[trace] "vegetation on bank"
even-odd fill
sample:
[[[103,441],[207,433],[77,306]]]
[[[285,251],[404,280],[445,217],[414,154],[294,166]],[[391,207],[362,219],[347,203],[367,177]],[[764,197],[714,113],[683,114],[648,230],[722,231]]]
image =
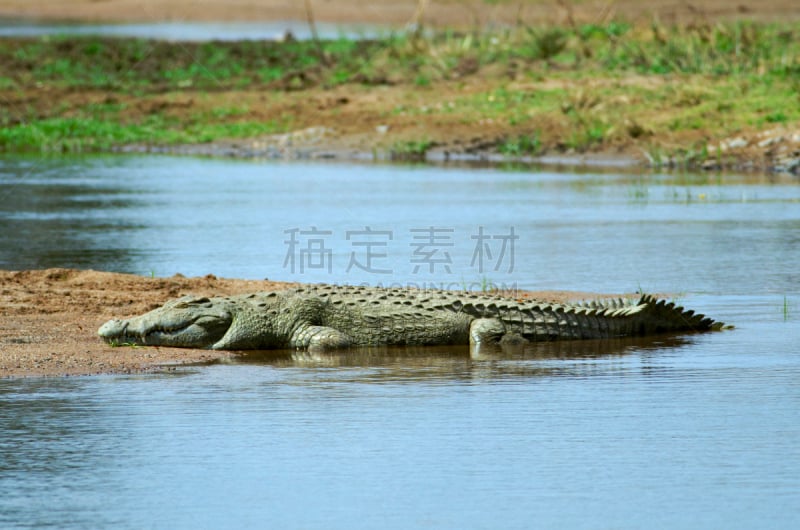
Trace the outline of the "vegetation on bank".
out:
[[[709,141],[727,138],[739,132],[800,123],[800,26],[745,22],[670,27],[654,23],[642,28],[619,21],[606,24],[540,28],[524,27],[488,32],[444,32],[416,35],[392,35],[373,40],[184,43],[89,37],[60,37],[0,40],[0,151],[100,151],[127,144],[169,145],[261,136],[303,126],[285,104],[271,114],[269,106],[288,101],[301,105],[305,94],[324,92],[345,85],[359,92],[387,86],[421,94],[424,105],[404,105],[388,100],[379,117],[387,123],[400,118],[426,123],[468,126],[491,130],[490,147],[511,157],[549,152],[582,152],[635,144],[655,158],[680,156],[689,161],[721,156],[708,150]],[[433,127],[422,139],[397,138],[398,151],[415,152],[446,142]],[[267,110],[255,114],[252,97],[237,104],[215,102],[214,93],[257,92],[271,96],[258,102]],[[318,109],[319,124],[336,123],[336,110]],[[161,103],[165,96],[192,107],[181,112]],[[103,95],[77,99],[74,94]]]

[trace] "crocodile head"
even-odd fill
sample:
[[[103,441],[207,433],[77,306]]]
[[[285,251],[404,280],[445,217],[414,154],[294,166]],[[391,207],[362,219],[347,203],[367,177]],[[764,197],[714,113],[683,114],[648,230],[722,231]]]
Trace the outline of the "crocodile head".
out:
[[[227,334],[234,320],[228,306],[217,299],[213,300],[191,296],[185,296],[176,300],[170,301],[163,306],[140,316],[122,320],[110,320],[99,328],[98,335],[110,344],[118,345],[125,344],[167,346],[191,348],[212,349]]]

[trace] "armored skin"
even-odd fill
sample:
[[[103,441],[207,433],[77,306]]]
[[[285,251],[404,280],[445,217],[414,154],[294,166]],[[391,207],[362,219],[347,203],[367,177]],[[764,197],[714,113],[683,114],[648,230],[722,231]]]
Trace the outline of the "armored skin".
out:
[[[377,345],[421,345],[494,344],[583,339],[596,339],[650,335],[669,332],[720,330],[724,324],[645,294],[638,299],[563,305],[466,292],[320,285],[314,285],[281,291],[215,298],[184,296],[143,315],[123,320],[110,320],[97,331],[101,338],[112,344],[135,344],[223,350],[281,349],[327,349]]]

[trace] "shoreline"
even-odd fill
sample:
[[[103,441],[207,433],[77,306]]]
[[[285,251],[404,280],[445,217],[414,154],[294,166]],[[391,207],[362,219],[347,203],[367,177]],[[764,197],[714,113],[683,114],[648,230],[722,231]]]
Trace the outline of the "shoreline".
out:
[[[800,173],[800,112],[796,111],[797,48],[791,40],[800,12],[791,0],[765,0],[756,4],[708,0],[667,4],[653,0],[492,2],[481,0],[357,0],[294,2],[279,0],[55,0],[49,1],[7,0],[0,5],[0,19],[41,22],[109,23],[280,22],[375,25],[432,30],[404,40],[379,39],[352,44],[302,41],[260,42],[256,47],[233,42],[196,43],[116,38],[0,38],[0,98],[8,109],[0,115],[0,153],[160,152],[222,157],[537,164],[587,167],[604,166],[713,171]]]
[[[323,161],[373,163],[400,163],[404,162],[496,167],[510,165],[553,168],[637,171],[686,171],[702,173],[733,173],[782,174],[800,177],[800,128],[796,132],[783,129],[759,133],[746,140],[740,137],[727,141],[742,142],[741,148],[730,151],[725,159],[709,159],[687,162],[673,156],[657,162],[645,151],[641,150],[638,155],[631,151],[620,152],[613,149],[581,153],[549,153],[541,155],[510,156],[494,150],[452,150],[447,146],[434,148],[419,154],[398,154],[388,150],[349,148],[340,146],[304,145],[303,140],[287,142],[287,138],[305,135],[303,130],[261,138],[216,141],[202,144],[168,145],[145,145],[137,144],[117,146],[107,152],[87,153],[91,154],[160,155],[218,158],[237,160],[256,160]],[[783,147],[783,151],[776,153],[776,147]]]
[[[241,141],[220,141],[203,144],[168,146],[164,145],[131,145],[115,147],[108,153],[96,154],[159,155],[222,158],[237,160],[254,160],[325,161],[367,163],[392,163],[413,162],[437,164],[501,166],[507,164],[516,164],[534,166],[633,170],[646,168],[643,159],[624,154],[599,152],[574,154],[557,154],[537,156],[508,156],[491,150],[472,152],[452,152],[444,148],[434,148],[418,156],[398,156],[390,152],[382,152],[337,147],[293,145],[289,148],[285,144],[285,138],[295,133],[277,135],[273,138],[265,138]]]
[[[549,58],[531,57],[529,47],[547,42],[545,36],[532,40],[525,30],[476,37],[447,33],[429,37],[330,41],[177,43],[108,37],[1,38],[0,48],[0,98],[7,108],[0,116],[0,152],[13,154],[160,153],[241,158],[452,162],[724,171],[800,174],[800,122],[792,71],[800,66],[780,59],[798,48],[777,27],[753,26],[760,46],[770,49],[769,76],[736,54],[718,55],[713,44],[702,45],[703,59],[661,74],[662,62],[678,60],[652,40],[652,29],[626,26],[624,47],[611,34],[612,24],[584,42],[579,31],[567,26],[551,30],[563,37],[561,53]],[[682,47],[677,56],[692,53],[710,30],[658,27]],[[645,66],[627,54],[626,48],[637,48],[650,62]],[[720,41],[747,25],[716,28]],[[603,49],[587,53],[587,42]],[[715,68],[731,74],[714,74]]]

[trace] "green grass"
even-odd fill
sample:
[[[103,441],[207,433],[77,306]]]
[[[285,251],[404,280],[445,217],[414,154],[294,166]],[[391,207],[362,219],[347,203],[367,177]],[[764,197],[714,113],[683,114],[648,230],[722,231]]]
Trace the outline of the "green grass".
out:
[[[557,27],[519,27],[492,31],[443,31],[428,35],[391,35],[367,41],[336,39],[316,43],[307,41],[182,43],[91,37],[52,37],[0,40],[0,91],[19,94],[48,89],[97,90],[146,100],[157,95],[187,94],[202,98],[220,91],[245,89],[270,93],[349,86],[403,85],[424,94],[433,104],[405,107],[397,114],[456,117],[464,123],[489,121],[509,129],[497,148],[509,156],[535,154],[548,149],[585,151],[619,141],[651,143],[650,136],[710,131],[719,138],[744,129],[800,123],[800,29],[799,25],[740,22],[710,24],[700,21],[686,27],[654,23],[637,25],[613,20],[607,23]],[[209,107],[179,122],[167,111],[156,110],[140,121],[125,119],[125,103],[93,103],[72,109],[54,101],[47,109],[3,105],[0,109],[0,150],[76,151],[99,150],[126,143],[182,143],[255,135],[284,130],[288,120],[248,121],[248,105]],[[717,156],[701,142],[687,147],[650,146],[654,158],[691,161]],[[471,77],[491,87],[480,93],[469,92],[436,106],[436,83],[466,83]],[[431,140],[396,144],[391,150],[402,157],[418,157],[430,148]],[[549,129],[561,130],[559,138],[548,134]]]
[[[15,77],[4,76],[4,83],[13,82],[19,86],[42,81],[67,86],[113,87],[126,90],[139,86],[182,86],[189,82],[196,88],[238,87],[288,81],[301,74],[313,85],[331,86],[349,82],[372,84],[404,82],[418,85],[462,76],[468,62],[477,74],[483,65],[515,63],[532,76],[577,69],[585,73],[698,74],[713,76],[749,76],[755,81],[796,80],[800,70],[800,29],[796,25],[741,22],[709,25],[701,22],[690,26],[645,25],[637,26],[615,21],[603,25],[590,24],[576,27],[520,27],[509,30],[465,33],[444,31],[426,37],[395,35],[368,41],[337,39],[322,42],[321,50],[310,41],[274,42],[251,41],[199,43],[174,43],[133,39],[107,39],[96,37],[48,37],[29,39],[3,39],[0,43],[0,72],[15,72]]]
[[[535,132],[531,134],[521,135],[504,139],[498,145],[498,151],[502,154],[509,156],[516,157],[528,155],[535,155],[539,154],[541,147],[541,143],[539,140],[538,133]]]
[[[90,117],[84,118],[50,118],[20,125],[15,127],[0,128],[0,148],[9,151],[71,152],[72,153],[110,150],[114,146],[142,143],[157,145],[167,145],[208,142],[220,138],[233,138],[250,137],[284,131],[286,127],[274,122],[207,123],[197,123],[184,126],[176,122],[172,123],[160,116],[153,116],[140,123],[124,124]]]
[[[415,161],[424,160],[427,153],[433,146],[433,142],[427,139],[421,139],[419,140],[414,140],[400,141],[393,143],[389,150],[390,158],[394,160]]]
[[[119,348],[126,347],[130,348],[135,349],[141,348],[142,346],[138,344],[130,342],[121,342],[114,340],[112,340],[108,343],[111,348]]]

